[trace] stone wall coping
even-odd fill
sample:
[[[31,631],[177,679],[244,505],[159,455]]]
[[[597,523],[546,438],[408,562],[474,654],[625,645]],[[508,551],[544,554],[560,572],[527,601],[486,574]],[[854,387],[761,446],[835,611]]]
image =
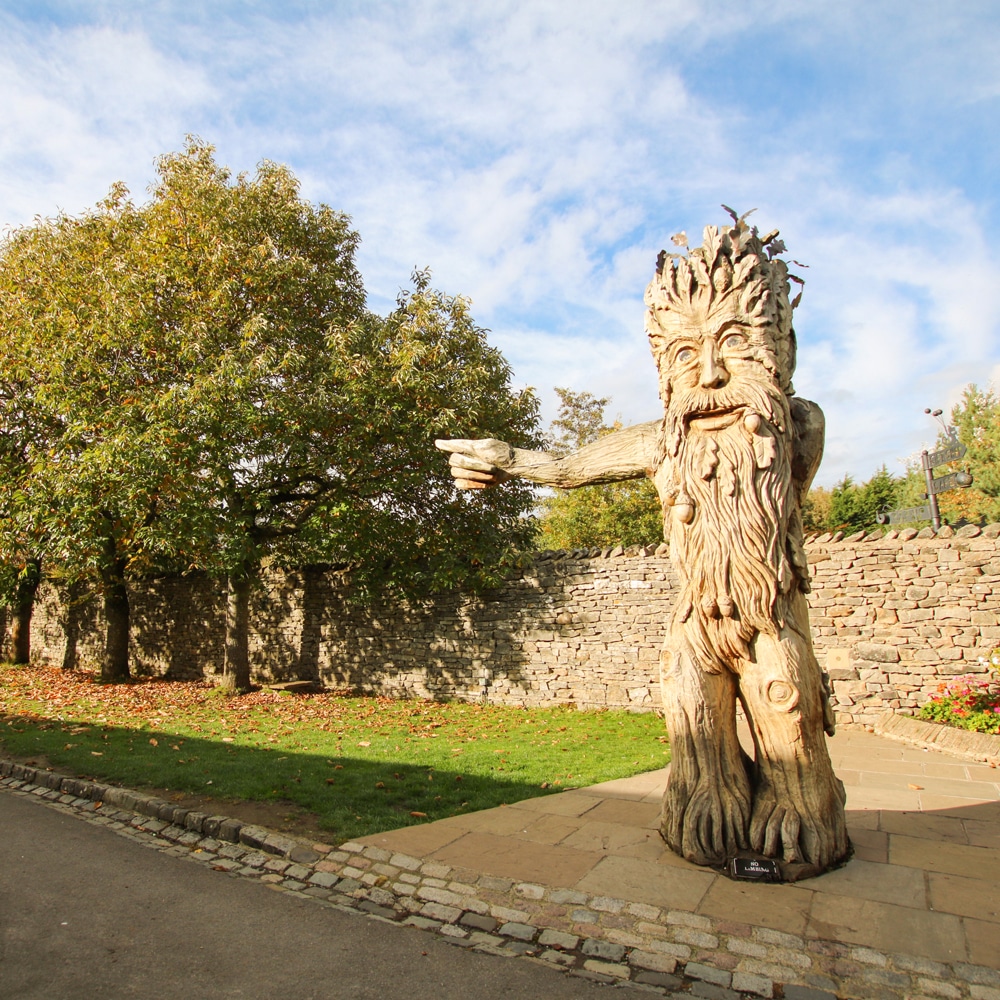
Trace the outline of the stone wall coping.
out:
[[[924,541],[947,541],[953,539],[970,539],[982,536],[989,539],[1000,538],[1000,523],[992,523],[985,526],[968,524],[956,529],[949,525],[944,525],[936,530],[931,527],[920,529],[911,528],[865,531],[856,532],[845,536],[844,532],[811,533],[806,536],[805,543],[807,547],[827,546],[834,545],[846,547],[861,543],[892,542],[904,543],[915,540]]]

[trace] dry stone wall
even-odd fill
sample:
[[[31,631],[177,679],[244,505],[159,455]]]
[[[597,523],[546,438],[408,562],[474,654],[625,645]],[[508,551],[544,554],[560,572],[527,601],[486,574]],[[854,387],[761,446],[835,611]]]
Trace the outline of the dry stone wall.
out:
[[[389,603],[365,607],[349,602],[350,581],[335,571],[268,572],[253,599],[251,653],[256,678],[265,682],[312,678],[330,687],[403,697],[451,698],[531,705],[557,703],[650,710],[659,706],[658,661],[675,585],[665,547],[542,553],[506,586],[476,598],[454,593],[421,603]],[[807,547],[812,568],[811,619],[817,655],[830,674],[838,719],[847,724],[871,724],[888,709],[911,712],[956,674],[983,672],[977,658],[1000,644],[1000,524],[987,527],[832,536],[811,539]],[[132,590],[134,670],[178,679],[208,676],[222,669],[225,589],[219,581],[195,575],[141,581]],[[104,633],[95,601],[44,585],[33,625],[33,657],[56,665],[77,666],[97,661]]]
[[[871,724],[887,709],[910,714],[955,675],[987,673],[978,660],[1000,644],[1000,550],[997,543],[1000,525],[966,526],[955,531],[946,526],[935,533],[932,529],[861,533],[846,538],[824,535],[806,546],[813,575],[810,617],[817,654],[831,676],[839,721]]]

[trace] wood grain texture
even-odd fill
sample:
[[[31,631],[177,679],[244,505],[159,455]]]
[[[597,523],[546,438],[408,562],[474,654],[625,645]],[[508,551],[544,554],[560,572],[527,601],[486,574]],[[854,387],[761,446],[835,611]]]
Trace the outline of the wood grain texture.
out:
[[[486,487],[511,476],[565,488],[651,475],[663,506],[665,535],[679,580],[678,598],[661,658],[662,699],[672,750],[671,776],[664,796],[661,831],[668,844],[684,857],[700,865],[721,865],[740,851],[780,859],[787,879],[816,874],[844,860],[850,848],[845,825],[843,786],[833,772],[824,737],[834,729],[827,682],[812,648],[805,595],[810,586],[799,507],[823,456],[824,419],[818,405],[795,396],[792,384],[796,353],[787,265],[774,255],[782,250],[774,232],[765,242],[740,218],[730,226],[705,228],[703,244],[682,255],[662,255],[646,294],[646,327],[658,372],[664,420],[625,429],[562,459],[514,449],[499,442],[438,442],[451,456],[452,471],[461,486]],[[736,735],[736,704],[745,710],[753,736],[753,758],[742,750]]]

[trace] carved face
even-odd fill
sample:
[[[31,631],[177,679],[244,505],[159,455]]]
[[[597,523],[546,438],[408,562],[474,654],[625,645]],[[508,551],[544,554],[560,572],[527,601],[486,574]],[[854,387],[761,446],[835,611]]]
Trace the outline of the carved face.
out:
[[[775,417],[774,398],[782,393],[778,384],[773,330],[768,326],[754,325],[731,310],[713,310],[709,315],[675,314],[660,317],[656,350],[662,396],[668,411],[684,422],[684,430],[719,431],[754,412],[771,421]]]

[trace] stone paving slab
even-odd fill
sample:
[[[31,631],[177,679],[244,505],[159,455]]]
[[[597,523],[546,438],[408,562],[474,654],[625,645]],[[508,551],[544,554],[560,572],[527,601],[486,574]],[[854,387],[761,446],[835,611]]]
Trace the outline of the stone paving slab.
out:
[[[507,823],[486,841],[467,833],[429,856],[474,866],[480,849],[479,868],[516,878],[532,879],[548,886],[565,885],[590,894],[620,896],[634,902],[689,911],[712,921],[735,921],[788,934],[948,962],[976,961],[1000,969],[1000,925],[992,949],[988,942],[991,923],[997,922],[1000,872],[1000,771],[966,759],[852,730],[835,737],[830,745],[836,769],[847,779],[849,831],[856,849],[854,858],[843,868],[797,884],[775,886],[737,883],[678,859],[653,836],[666,770],[516,805],[515,809],[559,814],[563,821],[548,826],[545,859],[560,857],[553,847],[588,849],[596,863],[574,882],[567,877],[576,868],[537,863],[532,846],[513,842],[534,839],[530,824]],[[366,838],[373,845],[388,836],[403,849],[408,831]]]
[[[663,771],[374,836],[342,845],[307,844],[223,817],[193,813],[143,795],[0,760],[0,790],[69,812],[235,877],[255,878],[272,888],[438,933],[456,945],[503,955],[528,957],[575,975],[670,996],[739,998],[785,996],[786,1000],[952,997],[961,1000],[1000,1000],[1000,892],[1000,777],[938,750],[919,750],[860,731],[839,734],[830,744],[836,768],[849,763],[860,779],[848,788],[848,821],[857,854],[844,868],[792,885],[743,884],[685,862],[664,848],[655,833],[657,805],[667,775]],[[932,808],[942,796],[927,786],[929,777],[948,778],[953,792],[943,812]]]

